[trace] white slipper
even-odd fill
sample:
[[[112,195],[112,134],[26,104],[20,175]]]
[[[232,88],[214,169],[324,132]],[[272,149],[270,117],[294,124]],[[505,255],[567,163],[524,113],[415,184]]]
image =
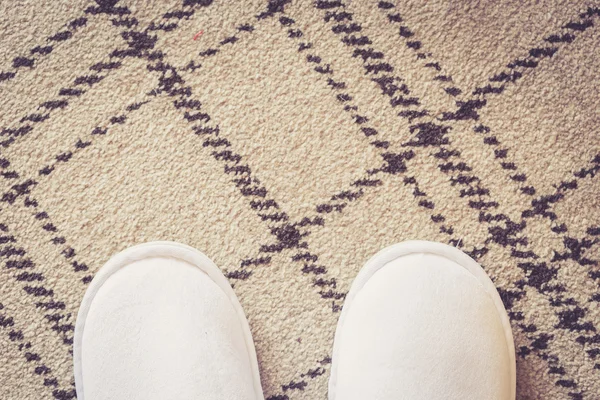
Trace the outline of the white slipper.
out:
[[[336,331],[329,388],[329,400],[432,400],[451,399],[514,400],[516,393],[516,370],[514,345],[509,319],[495,286],[478,263],[456,248],[438,243],[422,241],[409,241],[386,248],[369,260],[354,282],[345,302]]]
[[[127,249],[111,258],[96,275],[86,292],[79,311],[75,329],[74,346],[74,365],[77,396],[79,400],[165,400],[170,399],[237,400],[263,400],[258,365],[251,333],[241,306],[227,280],[213,262],[200,252],[188,246],[170,242],[152,242]]]

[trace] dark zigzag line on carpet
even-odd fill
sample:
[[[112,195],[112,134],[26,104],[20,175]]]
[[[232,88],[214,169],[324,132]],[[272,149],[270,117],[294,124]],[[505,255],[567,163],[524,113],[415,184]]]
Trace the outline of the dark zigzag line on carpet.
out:
[[[37,301],[34,306],[50,312],[43,316],[51,325],[51,329],[56,332],[61,339],[69,348],[72,346],[73,338],[71,334],[74,330],[74,326],[71,322],[73,316],[70,313],[66,315],[60,311],[54,310],[65,310],[64,302],[56,299],[54,290],[37,282],[45,282],[46,278],[42,272],[30,272],[35,271],[36,265],[27,255],[26,251],[21,247],[17,248],[13,247],[16,242],[15,236],[3,234],[0,238],[0,242],[6,244],[1,250],[3,258],[10,258],[4,262],[4,268],[18,271],[22,271],[13,276],[17,282],[23,282],[24,286],[22,288],[28,295],[33,296]]]
[[[109,62],[97,62],[89,68],[91,75],[83,75],[76,77],[71,86],[61,88],[57,96],[52,100],[46,101],[38,105],[38,110],[43,109],[42,113],[33,112],[21,118],[19,126],[12,128],[3,127],[0,132],[0,136],[8,136],[8,138],[0,142],[1,147],[8,148],[19,138],[27,135],[32,132],[36,124],[42,123],[51,117],[52,111],[63,109],[69,106],[69,97],[79,97],[105,78],[113,71],[123,67],[121,60],[131,56],[139,56],[153,47],[158,37],[152,36],[149,32],[160,30],[171,31],[178,27],[177,22],[158,24],[151,22],[144,31],[134,31],[129,29],[139,23],[135,17],[128,17],[132,12],[126,7],[118,7],[110,6],[114,1],[104,0],[109,6],[89,7],[86,12],[92,14],[106,14],[118,16],[112,21],[115,26],[125,26],[121,33],[121,37],[127,42],[128,48],[125,50],[117,48],[110,52],[108,56],[111,60],[118,60]],[[180,10],[170,9],[161,17],[165,19],[177,19],[188,18],[194,14],[187,10]],[[184,7],[189,7],[210,5],[213,0],[183,0]],[[10,179],[18,178],[18,174],[14,170],[0,174],[5,178]],[[0,162],[0,169],[6,169],[11,163],[4,157]],[[161,53],[154,53],[149,56],[160,59]],[[106,71],[103,75],[102,71]]]
[[[40,224],[42,229],[47,232],[52,236],[50,242],[57,246],[64,245],[61,250],[61,254],[70,265],[75,272],[87,272],[89,268],[86,263],[76,259],[77,251],[72,247],[68,245],[65,237],[60,235],[58,228],[52,222],[47,212],[40,209],[37,200],[29,195],[38,182],[32,179],[28,179],[21,183],[12,186],[9,191],[4,193],[0,201],[8,204],[12,206],[19,197],[24,196],[23,203],[25,207],[34,209],[33,216]],[[92,278],[83,278],[89,281]]]
[[[552,211],[553,206],[565,198],[566,194],[579,188],[580,182],[588,178],[593,178],[600,173],[600,152],[588,162],[587,165],[572,173],[573,179],[569,180],[565,180],[553,185],[555,189],[554,193],[541,196],[531,201],[532,208],[522,211],[521,216],[525,219],[532,218],[538,215],[557,223],[550,229],[556,233],[568,232],[567,225],[556,222],[559,218],[554,211]]]
[[[585,250],[589,251],[591,247],[600,243],[600,224],[588,227],[587,232],[588,236],[580,239],[568,238],[568,243],[564,243],[566,248],[570,249],[566,252],[561,254],[556,254],[555,257],[566,259],[573,259],[581,265],[587,265],[597,267],[600,265],[600,259],[591,259],[585,256]],[[588,355],[593,359],[598,361],[594,366],[595,369],[600,370],[600,333],[597,333],[590,337],[585,337],[581,336],[577,338],[578,342],[598,345],[598,347],[588,350]],[[593,280],[598,282],[598,287],[600,288],[600,270],[591,268],[588,274]],[[600,289],[589,299],[590,302],[596,302],[600,306]]]
[[[297,383],[295,380],[291,380],[289,383],[282,385],[282,393],[277,394],[269,396],[266,400],[289,400],[289,396],[285,393],[291,390],[299,390],[303,391],[308,384],[306,381],[306,377],[312,380],[325,374],[328,370],[327,366],[331,364],[331,357],[328,355],[321,360],[316,362],[314,368],[310,368],[305,372],[300,374],[301,381],[300,379]]]
[[[29,295],[36,299],[36,307],[51,311],[44,315],[47,322],[51,324],[51,329],[57,333],[63,343],[70,349],[73,342],[72,332],[74,331],[74,325],[70,322],[73,316],[70,314],[64,314],[60,311],[54,310],[64,310],[64,303],[56,299],[54,290],[39,282],[46,282],[46,278],[42,272],[30,272],[35,271],[36,265],[27,255],[26,251],[21,247],[15,249],[14,245],[17,241],[15,237],[7,234],[8,230],[7,225],[1,224],[2,234],[0,237],[0,244],[4,245],[0,251],[0,257],[9,258],[4,264],[4,268],[21,272],[14,276],[17,282],[24,282],[22,289]]]
[[[589,165],[573,173],[574,180],[564,180],[559,183],[554,185],[556,191],[552,194],[544,195],[532,201],[534,208],[522,212],[522,219],[532,218],[541,214],[555,223],[551,230],[562,239],[565,252],[561,253],[557,250],[553,250],[554,255],[551,262],[560,261],[570,259],[576,262],[583,267],[589,267],[598,265],[596,260],[591,261],[583,256],[585,252],[595,241],[586,238],[580,239],[573,238],[567,234],[568,229],[565,223],[561,223],[557,221],[558,218],[552,210],[552,206],[557,204],[561,200],[565,198],[568,192],[576,190],[579,186],[580,182],[589,177],[593,179],[600,170],[600,154],[598,154],[587,164]],[[572,314],[563,314],[560,324],[567,325],[563,320],[569,320],[569,325],[576,330],[581,329],[587,325],[580,323],[579,319],[583,317],[580,306],[576,305]],[[576,340],[581,344],[592,343],[600,344],[600,341],[589,339],[594,337],[598,337],[598,334],[589,337],[581,336]],[[600,354],[600,349],[593,349],[586,351],[590,354]],[[593,280],[596,278],[593,271],[588,271],[588,277]],[[558,298],[557,302],[563,302],[568,303],[570,299],[562,300]],[[594,231],[594,227],[588,228],[588,234]],[[595,364],[596,369],[600,369],[600,364]],[[597,297],[592,297],[600,300],[600,293]],[[563,256],[558,257],[559,254],[563,254]],[[592,328],[591,332],[596,332]]]
[[[600,266],[600,258],[591,258],[588,256],[594,246],[598,249],[598,244],[600,244],[600,225],[591,225],[586,230],[587,236],[577,238],[566,236],[562,238],[565,251],[561,253],[553,249],[553,256],[552,261],[559,261],[571,260],[584,267],[589,267],[588,275],[593,281],[600,280],[600,272],[594,268]],[[576,307],[575,317],[566,313],[561,316],[559,324],[568,326],[572,329],[578,331],[588,331],[586,325],[579,322],[579,316],[576,314],[581,314],[580,308]],[[579,336],[576,340],[581,344],[600,344],[600,340],[596,339],[600,336],[597,332],[594,336],[587,337],[583,335]],[[600,354],[600,348],[595,348],[587,351],[593,359]],[[593,294],[588,301],[591,302],[600,302],[600,291]],[[600,370],[600,364],[596,364],[595,368]],[[595,255],[600,256],[596,250]]]
[[[44,319],[51,329],[56,332],[64,344],[71,348],[73,340],[71,333],[74,329],[74,325],[69,321],[73,318],[71,314],[64,314],[61,310],[65,309],[64,303],[56,299],[54,291],[39,283],[46,280],[44,273],[35,270],[36,265],[28,258],[25,250],[21,247],[15,247],[17,242],[14,236],[10,235],[6,225],[0,224],[1,235],[0,242],[3,246],[0,249],[0,256],[7,259],[4,263],[4,268],[19,271],[14,277],[17,282],[24,282],[23,290],[29,295],[34,296],[37,300],[35,307],[44,311]],[[58,382],[54,377],[49,377],[47,386],[51,386],[55,388],[53,392],[54,397],[58,399],[70,399],[71,392],[58,389]],[[24,341],[22,332],[14,331],[8,334],[11,341]],[[45,375],[51,369],[42,364],[37,367],[35,371],[36,375]],[[32,359],[42,360],[38,354],[33,354]]]
[[[461,99],[461,95],[465,92],[456,86],[451,75],[445,71],[440,61],[434,58],[431,52],[426,52],[421,41],[416,38],[413,30],[408,26],[403,23],[403,19],[400,13],[394,12],[396,7],[393,3],[386,1],[376,1],[379,9],[386,14],[388,19],[391,24],[397,24],[400,26],[398,34],[405,43],[407,47],[416,53],[417,59],[423,68],[434,70],[436,75],[433,79],[439,83],[445,93],[455,99]]]
[[[61,400],[67,400],[75,398],[75,390],[68,391],[61,389],[58,380],[53,374],[51,369],[45,365],[40,355],[35,352],[31,342],[26,340],[22,330],[11,329],[14,325],[14,317],[8,316],[4,310],[4,305],[0,302],[0,327],[9,330],[7,334],[8,339],[14,344],[27,363],[33,365],[35,374],[43,379],[43,385],[50,390],[54,399]]]
[[[5,192],[0,200],[10,205],[15,204],[17,199],[24,195],[23,203],[26,208],[34,207],[33,215],[36,220],[40,221],[41,228],[52,236],[50,242],[57,246],[62,246],[60,253],[71,266],[76,273],[87,272],[89,268],[86,263],[76,260],[77,252],[73,247],[69,246],[65,237],[60,235],[60,233],[47,211],[41,209],[37,199],[31,195],[31,191],[44,179],[51,175],[59,164],[63,164],[69,162],[76,153],[92,145],[92,141],[85,141],[78,139],[72,148],[66,151],[61,152],[54,157],[54,162],[44,167],[40,170],[38,179],[29,178],[19,184],[12,186],[9,191]],[[133,112],[142,108],[142,106],[148,102],[132,103],[126,108],[127,112],[123,114],[116,115],[110,118],[107,125],[114,126],[124,123],[128,116]],[[91,137],[100,135],[104,136],[108,132],[109,128],[96,127],[90,133]],[[93,276],[89,274],[80,279],[85,286],[92,280]]]
[[[20,70],[24,69],[33,70],[36,66],[38,62],[42,60],[54,50],[56,45],[66,42],[71,39],[78,30],[89,22],[89,16],[90,12],[86,11],[95,7],[91,6],[83,10],[83,15],[70,21],[63,25],[58,32],[46,37],[46,43],[42,45],[37,45],[30,49],[27,56],[17,56],[12,59],[12,71],[0,71],[0,82],[12,80]],[[98,7],[106,10],[113,9],[113,12],[118,9],[113,6],[109,6],[108,3],[116,3],[113,1],[107,1],[97,0]]]
[[[600,8],[596,7],[589,7],[586,11],[579,14],[580,19],[564,24],[561,31],[550,35],[544,38],[545,42],[550,44],[550,47],[535,47],[530,49],[527,56],[518,58],[507,64],[508,69],[492,76],[488,80],[493,83],[500,83],[499,87],[488,84],[489,85],[477,87],[472,94],[480,97],[471,99],[473,101],[493,95],[500,95],[505,89],[507,84],[514,84],[523,77],[524,73],[538,67],[540,62],[545,58],[552,58],[555,53],[560,50],[560,46],[566,47],[576,39],[576,32],[583,32],[589,28],[594,26],[593,22],[593,18],[600,17]],[[465,117],[465,119],[476,119],[475,115],[463,115],[455,113],[446,113],[446,119],[453,119]]]
[[[545,58],[550,58],[560,49],[556,47],[549,48],[535,47],[529,50],[529,57],[521,58],[510,62],[512,73],[504,71],[496,74],[488,79],[492,82],[499,82],[514,83],[524,75],[518,71],[519,68],[531,70],[539,66],[539,61]],[[594,9],[590,7],[586,13],[580,14],[581,20],[565,24],[563,28],[567,33],[548,35],[544,41],[555,44],[564,43],[564,47],[576,40],[576,35],[570,32],[574,30],[581,32],[594,25],[585,24],[593,16],[600,15],[600,9]],[[496,147],[494,151],[495,159],[500,160],[501,167],[506,170],[513,171],[512,180],[519,183],[526,182],[527,178],[525,174],[518,171],[518,167],[514,161],[506,161],[508,154],[508,149],[501,147],[501,143],[493,136],[488,135],[483,138],[484,144]],[[506,84],[495,87],[488,86],[476,88],[473,93],[479,97],[457,102],[457,110],[452,113],[446,113],[447,119],[460,119],[464,118],[478,120],[479,116],[477,113],[464,115],[459,115],[461,107],[465,103],[478,101],[492,94],[498,95],[503,92]],[[557,203],[563,196],[557,194],[532,200],[531,203],[536,211],[542,208],[542,212],[535,213],[553,221],[556,217],[555,213],[544,212],[550,207],[550,203]],[[417,40],[418,46],[413,45],[414,41],[414,34],[409,27],[401,25],[399,35],[407,42],[407,46],[415,51],[421,49],[422,44]],[[526,195],[533,196],[538,192],[532,184],[525,187],[521,186],[520,190]],[[489,134],[490,128],[482,124],[478,124],[472,129],[477,133]],[[393,23],[401,24],[402,20],[400,14],[387,13],[388,19]],[[389,10],[396,7],[391,3],[386,1],[379,1],[378,5],[381,10]],[[428,63],[424,67],[434,67],[438,72],[443,70],[438,60]],[[450,89],[442,87],[451,96],[456,96],[456,93],[462,93],[462,89],[455,87]],[[431,57],[431,53],[421,53],[416,54],[418,59],[425,59]],[[568,188],[576,188],[577,183],[569,182],[560,182],[560,188],[569,185],[576,185]],[[449,78],[442,81],[453,81],[450,75],[444,75]],[[485,107],[486,103],[479,110]]]
[[[2,198],[2,202],[10,204],[14,204],[19,197],[25,196],[23,205],[37,209],[38,205],[37,199],[26,196],[31,193],[32,188],[36,186],[38,182],[32,179],[27,179],[21,183],[12,186],[10,191],[5,193]],[[59,232],[57,227],[51,221],[47,212],[42,210],[37,210],[34,214],[35,218],[41,222],[43,230],[49,232],[53,235],[51,242],[56,245],[61,245],[66,244],[66,240]],[[61,249],[61,255],[69,262],[75,272],[83,272],[89,269],[87,265],[74,259],[77,253],[75,249],[68,245]],[[53,291],[43,287],[37,287],[27,292],[34,296],[44,293],[53,293]],[[56,157],[57,162],[67,162],[71,157],[73,153],[63,153]],[[74,327],[70,324],[65,324],[59,332],[73,331]],[[67,338],[63,337],[63,341],[70,349],[72,346],[72,338]],[[79,140],[75,146],[79,148],[87,147],[87,143]],[[81,280],[86,284],[89,283],[93,277],[88,275]],[[7,159],[5,163],[9,164]]]
[[[321,214],[334,212],[341,212],[348,203],[356,200],[364,194],[364,188],[379,186],[381,182],[376,176],[381,173],[391,174],[406,173],[405,161],[412,159],[414,155],[412,151],[401,153],[394,153],[387,151],[390,142],[382,140],[375,140],[369,143],[378,149],[385,149],[379,153],[384,161],[383,165],[379,168],[366,171],[367,179],[360,179],[352,183],[358,190],[344,190],[332,196],[330,201],[316,206],[316,213]],[[353,104],[351,95],[344,91],[348,85],[342,81],[337,81],[332,78],[334,71],[329,63],[322,67],[322,57],[309,50],[306,58],[306,62],[317,64],[312,70],[329,78],[327,83],[331,90],[338,93],[335,97],[343,108],[349,115],[353,122],[359,126],[361,133],[368,138],[373,137],[377,138],[379,132],[369,124],[368,117],[359,114],[357,105]],[[420,187],[415,177],[407,175],[404,179],[404,184],[413,186],[413,197],[419,201],[419,206],[428,210],[435,210],[435,204],[431,199]],[[435,225],[440,223],[439,229],[442,234],[452,235],[454,227],[441,224],[446,218],[440,214],[430,216]],[[303,35],[302,30],[289,28],[288,37],[298,41]],[[283,27],[290,27],[296,22],[292,19],[282,15],[279,21]],[[300,42],[298,51],[303,52],[312,47],[311,43]],[[454,247],[458,245],[459,239],[453,239],[449,241]],[[438,152],[437,158],[443,159],[447,156]]]
[[[449,143],[445,137],[446,131],[440,130],[442,127],[429,124],[421,127],[429,128],[429,131],[421,132],[417,136],[418,140],[409,142],[407,145],[418,146],[424,146],[435,145],[444,149],[442,146]],[[340,14],[329,11],[334,8],[338,8],[342,6],[341,2],[318,2],[316,7],[328,9],[325,18]],[[344,40],[342,41],[358,47],[370,44],[370,40],[363,35],[359,38],[352,36],[354,40]],[[471,208],[485,209],[491,206],[495,206],[495,203],[486,203],[481,201],[470,203]],[[495,231],[496,235],[501,239],[507,238],[506,231]],[[445,169],[441,168],[444,172],[448,172],[452,167],[456,167],[451,163],[442,166],[450,167]],[[457,166],[463,170],[468,168],[465,163],[461,163]],[[481,190],[479,190],[475,193],[480,196],[488,195],[486,193],[481,193]],[[352,18],[351,14],[344,12],[342,14],[347,18]],[[389,92],[384,89],[384,93],[391,97],[394,94]],[[357,24],[353,24],[353,28],[360,28]],[[345,31],[341,29],[338,29],[337,34]],[[399,79],[395,77],[390,77],[393,79]],[[386,70],[390,71],[391,66]],[[577,392],[573,394],[577,397]],[[431,128],[434,128],[433,133]],[[367,72],[370,70],[366,68]],[[332,30],[336,33],[335,29]]]

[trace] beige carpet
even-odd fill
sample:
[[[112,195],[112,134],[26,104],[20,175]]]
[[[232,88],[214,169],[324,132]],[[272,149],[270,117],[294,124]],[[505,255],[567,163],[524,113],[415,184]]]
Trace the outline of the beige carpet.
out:
[[[345,293],[364,262],[382,247],[407,239],[427,239],[453,244],[479,260],[495,282],[511,315],[518,354],[518,399],[600,399],[600,238],[600,9],[595,1],[421,1],[319,0],[315,1],[107,0],[32,1],[0,2],[1,193],[0,272],[0,399],[68,399],[75,398],[71,359],[73,327],[80,300],[92,276],[112,254],[136,243],[160,239],[184,242],[204,252],[227,272],[252,324],[266,397],[270,399],[326,399],[333,333]]]

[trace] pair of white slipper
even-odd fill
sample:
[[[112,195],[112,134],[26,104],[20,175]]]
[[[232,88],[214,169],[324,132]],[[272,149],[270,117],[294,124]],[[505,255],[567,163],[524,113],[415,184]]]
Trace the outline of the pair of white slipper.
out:
[[[510,323],[499,295],[490,279],[476,262],[456,248],[433,242],[409,241],[386,248],[369,260],[356,279],[345,301],[335,336],[329,390],[329,400],[427,400],[450,399],[515,400],[515,355]],[[74,351],[75,380],[79,400],[263,400],[258,364],[250,330],[243,311],[231,287],[216,265],[202,253],[188,246],[169,242],[155,242],[132,247],[114,256],[97,274],[87,291],[80,308],[75,330]]]

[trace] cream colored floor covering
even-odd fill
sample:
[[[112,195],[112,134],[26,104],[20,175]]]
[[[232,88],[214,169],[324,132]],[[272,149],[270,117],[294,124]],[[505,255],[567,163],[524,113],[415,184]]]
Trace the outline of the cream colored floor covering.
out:
[[[201,249],[227,273],[251,322],[267,399],[326,399],[333,333],[345,293],[364,262],[382,247],[407,239],[426,239],[453,244],[477,259],[493,279],[510,313],[518,354],[518,399],[600,399],[600,115],[600,5],[593,1],[376,1],[364,0],[258,1],[162,0],[140,1],[85,0],[0,2],[0,210],[0,399],[74,399],[71,351],[75,316],[84,291],[94,274],[112,254],[134,244],[152,240],[175,240]]]

